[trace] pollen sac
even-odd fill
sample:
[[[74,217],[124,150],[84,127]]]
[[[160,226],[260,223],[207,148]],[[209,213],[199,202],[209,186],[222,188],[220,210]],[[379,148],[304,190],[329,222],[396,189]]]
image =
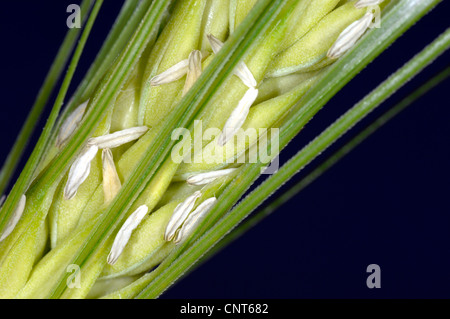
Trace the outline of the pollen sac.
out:
[[[185,85],[183,91],[183,96],[186,94],[200,76],[202,71],[202,64],[201,66],[202,58],[202,54],[199,50],[194,50],[194,51],[190,53],[188,60],[188,67],[186,80]]]
[[[229,168],[231,169],[226,169],[208,172],[206,173],[202,173],[188,177],[187,182],[188,184],[197,186],[200,185],[204,185],[208,184],[212,182],[218,178],[229,175],[230,174],[235,171],[236,171],[236,168]]]
[[[138,126],[140,127],[135,127],[119,131],[114,133],[88,139],[88,145],[96,145],[98,148],[103,149],[109,148],[109,149],[121,146],[128,143],[133,141],[139,138],[143,135],[148,131],[148,127],[144,126]]]
[[[178,80],[187,74],[189,65],[189,59],[186,59],[179,62],[173,66],[162,73],[156,76],[151,79],[150,84],[152,86],[157,86],[170,83]]]
[[[10,235],[21,218],[25,208],[26,202],[26,196],[22,195],[20,200],[7,225],[6,226],[4,231],[0,237],[0,242],[1,242]]]
[[[258,90],[253,88],[249,88],[248,90],[238,104],[238,105],[233,111],[231,115],[225,124],[224,128],[222,132],[217,141],[219,146],[224,146],[236,133],[240,129],[244,123],[248,115],[250,108],[256,99],[258,95]]]
[[[57,147],[61,147],[74,132],[78,126],[82,119],[86,110],[89,100],[88,100],[82,104],[75,109],[67,118],[62,124],[59,133],[57,137],[56,144]]]
[[[194,207],[196,201],[201,195],[201,191],[196,191],[193,195],[189,196],[186,200],[178,205],[175,209],[172,216],[167,225],[165,230],[164,239],[167,241],[171,241],[175,237],[176,233]]]
[[[132,234],[133,230],[137,228],[147,214],[148,212],[148,207],[145,205],[141,205],[135,212],[130,215],[121,228],[117,234],[113,243],[113,245],[107,259],[108,264],[112,265],[115,264],[118,259],[122,253],[130,238]]]
[[[359,39],[366,31],[369,27],[373,19],[374,15],[369,12],[364,15],[364,17],[356,21],[350,25],[341,33],[336,41],[333,45],[328,52],[327,56],[332,59],[339,58],[341,56],[351,48],[352,48]]]
[[[102,152],[103,179],[103,183],[104,199],[105,203],[109,203],[118,193],[121,187],[121,182],[117,172],[112,153],[110,149],[104,149]]]
[[[78,189],[88,176],[90,172],[91,162],[95,157],[97,153],[99,148],[95,145],[91,145],[86,148],[78,157],[74,162],[71,167],[69,173],[67,182],[64,191],[64,199],[68,200],[72,199],[76,194]]]
[[[253,88],[257,86],[257,84],[256,80],[251,72],[244,62],[240,62],[237,67],[234,73],[237,76],[241,79],[244,84],[250,88]],[[223,46],[224,45],[220,40],[213,36],[214,35],[209,34],[208,39],[210,43],[214,53],[217,54]]]
[[[178,244],[190,235],[195,228],[208,212],[217,201],[218,200],[214,197],[208,199],[203,202],[191,213],[189,215],[186,219],[181,228],[177,233],[173,243]]]
[[[339,6],[321,18],[313,25],[311,25],[309,30],[303,30],[306,32],[289,47],[284,50],[277,55],[268,69],[266,77],[279,77],[299,72],[304,73],[319,70],[334,62],[335,58],[330,58],[327,54],[342,32],[350,25],[363,17],[366,12],[366,9],[356,9],[354,1],[349,1]],[[311,1],[311,3],[316,3],[316,1]]]

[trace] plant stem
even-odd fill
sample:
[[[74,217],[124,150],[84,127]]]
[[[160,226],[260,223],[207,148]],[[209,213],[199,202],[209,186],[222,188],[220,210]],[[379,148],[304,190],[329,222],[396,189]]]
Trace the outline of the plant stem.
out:
[[[49,100],[50,96],[56,85],[72,52],[81,29],[75,28],[68,31],[51,67],[38,94],[30,112],[27,117],[15,142],[0,172],[0,194],[3,194],[6,188],[10,182],[13,175],[27,146],[31,136],[35,130],[42,113]],[[92,4],[92,0],[84,0],[81,5],[80,15],[84,18]]]
[[[0,233],[2,232],[10,216],[17,204],[21,196],[25,193],[31,182],[32,177],[44,153],[55,123],[58,117],[62,105],[80,58],[89,35],[102,4],[103,0],[96,1],[74,54],[54,105],[43,131],[37,143],[18,180],[14,186],[3,207],[0,223]]]
[[[78,94],[80,94],[82,100],[88,99],[92,94],[95,88],[108,69],[129,41],[151,2],[148,0],[143,1],[137,0],[126,0],[109,34],[96,57],[94,62],[91,66],[77,89]]]
[[[64,110],[54,130],[52,139],[56,138],[60,126],[70,113],[82,102],[87,100],[91,95],[105,74],[130,40],[134,31],[135,31],[152,1],[146,0],[139,2],[139,0],[127,0],[124,4],[111,30],[100,51],[80,84],[77,88],[70,103]]]

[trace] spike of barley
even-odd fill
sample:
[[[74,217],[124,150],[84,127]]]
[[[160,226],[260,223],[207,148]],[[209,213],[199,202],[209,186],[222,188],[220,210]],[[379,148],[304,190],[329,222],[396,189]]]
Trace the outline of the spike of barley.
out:
[[[176,163],[155,167],[151,177],[148,171],[137,180],[129,176],[136,176],[143,154],[153,147],[159,155],[154,160],[160,162],[162,152],[169,153],[168,145],[154,144],[154,140],[162,137],[149,134],[133,147],[125,151],[114,161],[111,149],[138,139],[148,131],[148,127],[130,127],[145,124],[151,127],[173,124],[180,121],[165,120],[178,101],[179,88],[175,85],[151,91],[148,86],[157,86],[186,78],[182,94],[186,94],[202,73],[202,58],[212,53],[193,50],[204,46],[205,35],[216,55],[225,44],[209,33],[214,33],[224,40],[236,23],[236,8],[245,13],[257,1],[217,0],[208,1],[185,0],[167,14],[168,20],[157,24],[158,31],[151,44],[136,38],[129,47],[140,50],[148,47],[148,54],[143,54],[136,68],[119,70],[120,79],[128,78],[124,85],[114,91],[119,97],[111,108],[103,110],[104,120],[97,131],[110,131],[114,133],[89,139],[86,146],[70,167],[68,179],[62,194],[65,199],[72,199],[91,172],[91,162],[102,148],[102,169],[93,164],[91,176],[73,202],[61,202],[59,187],[60,179],[47,187],[47,180],[30,190],[47,196],[48,200],[42,201],[42,196],[23,195],[24,203],[20,202],[7,226],[7,231],[12,232],[22,215],[28,199],[27,214],[39,205],[48,207],[39,207],[39,221],[47,215],[56,222],[51,222],[49,232],[53,245],[51,254],[36,258],[39,249],[20,248],[19,253],[24,252],[24,258],[13,250],[13,263],[2,263],[3,270],[13,270],[5,275],[5,287],[0,286],[0,291],[11,290],[9,273],[24,278],[25,288],[17,287],[28,296],[84,297],[94,283],[103,285],[107,276],[133,277],[151,270],[148,261],[159,263],[173,250],[173,245],[164,245],[165,241],[173,241],[176,245],[186,240],[217,202],[217,198],[212,197],[200,202],[201,191],[193,193],[192,186],[210,185],[202,189],[203,193],[220,194],[230,179],[226,177],[213,184],[216,179],[232,174],[237,168],[208,171],[225,164],[228,157],[217,157],[221,162],[209,164],[207,160],[195,164],[194,169],[177,169]],[[225,127],[216,141],[207,144],[224,146],[233,138],[243,125],[252,129],[276,125],[283,114],[301,99],[300,86],[310,81],[310,77],[296,78],[292,87],[286,88],[283,81],[268,82],[268,86],[280,86],[257,100],[263,105],[250,109],[261,91],[268,87],[256,89],[258,85],[255,75],[264,84],[268,77],[322,69],[333,60],[323,58],[338,33],[347,26],[327,54],[333,58],[339,57],[355,44],[366,30],[360,20],[348,26],[367,11],[357,9],[384,2],[380,0],[358,0],[354,1],[323,0],[319,1],[298,1],[298,9],[281,10],[266,26],[268,31],[259,30],[257,54],[251,54],[252,48],[236,48],[239,52],[248,56],[254,75],[244,62],[237,63],[233,72],[238,78],[216,90],[206,90],[204,94],[209,100],[202,104],[210,127]],[[99,227],[113,227],[117,233],[114,238],[105,238],[105,243],[114,240],[107,258],[96,259],[94,254],[86,260],[83,275],[83,289],[65,289],[54,295],[52,285],[61,284],[54,281],[54,270],[65,267],[65,260],[72,260],[81,249],[90,255],[89,242]],[[104,213],[105,203],[111,202],[120,190],[121,184],[117,169],[123,174],[124,181],[141,189],[147,202],[158,206],[141,206],[128,217],[120,228],[104,219],[100,226],[98,216]],[[69,115],[62,125],[56,141],[57,146],[63,145],[71,136],[85,116],[87,102]],[[270,73],[267,67],[287,48],[282,48],[285,36],[292,37],[292,28],[299,28],[295,15],[304,12],[301,37],[294,37],[300,46],[292,45],[295,50]],[[234,152],[238,162],[254,149],[260,148],[260,143],[251,143]],[[134,284],[113,293],[121,298],[136,293]],[[49,235],[32,232],[31,240],[43,240],[43,246]],[[211,16],[215,7],[221,19],[214,20],[214,27],[208,27]],[[63,239],[62,232],[74,245],[55,245]],[[160,71],[165,71],[152,77],[163,59],[168,61]],[[236,100],[236,92],[242,89],[242,83],[249,88],[245,94],[241,92]],[[114,267],[107,266],[109,273],[104,270],[100,275],[100,269],[105,261]],[[101,85],[89,95],[96,96],[105,88]],[[131,200],[131,194],[122,193],[124,201]],[[103,183],[93,177],[103,173]],[[185,179],[189,185],[171,182]],[[66,172],[55,168],[55,176]],[[116,291],[116,287],[108,286],[105,290]],[[147,219],[148,213],[155,208],[155,212]],[[207,173],[190,175],[199,170]],[[200,154],[207,154],[208,148],[204,148]],[[246,122],[248,115],[254,110],[254,114]],[[244,19],[244,13],[240,13],[239,20]],[[76,225],[71,233],[72,220]],[[10,234],[5,232],[0,241]],[[289,7],[280,3],[278,8]],[[214,101],[220,101],[220,105],[214,105]],[[224,79],[219,76],[219,84]],[[52,195],[57,188],[57,196]],[[294,56],[303,58],[290,59]]]

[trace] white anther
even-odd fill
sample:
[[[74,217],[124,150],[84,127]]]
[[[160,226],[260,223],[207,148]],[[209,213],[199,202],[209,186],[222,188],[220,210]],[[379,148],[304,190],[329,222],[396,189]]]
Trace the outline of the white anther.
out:
[[[157,86],[170,83],[178,80],[188,73],[188,69],[189,63],[189,59],[185,59],[171,67],[162,73],[152,78],[150,84],[152,86]]]
[[[144,126],[129,128],[124,130],[118,131],[114,133],[88,139],[88,145],[94,145],[98,146],[98,148],[102,149],[109,148],[109,149],[117,147],[138,139],[148,131],[148,127]]]
[[[235,70],[234,74],[240,78],[244,84],[250,88],[253,88],[257,86],[257,84],[256,80],[251,72],[244,62],[240,62],[237,66],[236,70]],[[214,53],[217,54],[223,46],[225,44],[211,34],[210,33],[207,37],[211,45],[211,47]]]
[[[340,57],[351,48],[352,48],[359,39],[366,31],[369,27],[375,15],[369,12],[364,15],[364,17],[354,22],[347,27],[339,36],[333,45],[328,51],[327,56],[332,59],[335,59]]]
[[[86,180],[89,175],[90,171],[91,162],[95,157],[99,149],[97,145],[92,145],[83,150],[83,151],[74,162],[71,167],[69,172],[68,179],[66,185],[64,189],[64,199],[68,200],[72,199],[76,194],[78,190],[82,183]]]
[[[164,238],[166,241],[170,241],[175,237],[176,232],[183,223],[193,208],[197,199],[201,196],[201,191],[196,191],[193,195],[189,196],[186,200],[178,205],[177,206],[174,211],[173,214],[166,227]]]
[[[256,99],[258,95],[258,90],[250,87],[238,104],[238,106],[234,109],[226,123],[222,132],[217,141],[219,146],[224,146],[236,133],[240,129],[244,123],[248,115],[250,108]]]
[[[103,183],[104,199],[104,203],[109,203],[117,194],[120,190],[121,186],[121,182],[117,172],[112,153],[110,149],[104,149],[102,152]]]
[[[117,234],[113,243],[113,245],[107,259],[108,264],[114,265],[122,253],[128,242],[132,234],[133,230],[137,228],[147,214],[148,212],[148,208],[146,205],[142,205],[132,214],[128,218],[123,225]]]
[[[230,174],[236,170],[236,168],[229,168],[231,169],[226,169],[213,171],[189,176],[187,180],[187,183],[191,185],[204,185],[208,184],[212,182],[218,178],[229,175]]]
[[[6,225],[5,229],[0,238],[0,242],[1,242],[11,234],[18,223],[24,211],[26,203],[26,196],[22,195],[16,208],[9,220],[8,224]]]
[[[200,76],[202,71],[202,54],[199,50],[195,50],[190,53],[188,60],[188,66],[187,75],[184,88],[183,91],[183,96],[186,94]]]
[[[213,197],[206,200],[199,205],[186,219],[181,228],[177,233],[173,243],[178,244],[184,240],[193,230],[208,212],[217,201],[216,197]]]
[[[87,107],[89,100],[78,106],[66,119],[62,124],[58,135],[56,141],[56,146],[59,147],[64,144],[67,139],[71,136],[78,126],[82,119]]]

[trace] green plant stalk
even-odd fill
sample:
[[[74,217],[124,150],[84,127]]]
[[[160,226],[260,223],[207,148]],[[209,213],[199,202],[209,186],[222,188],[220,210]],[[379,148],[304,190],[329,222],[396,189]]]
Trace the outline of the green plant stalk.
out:
[[[236,206],[232,211],[216,224],[202,237],[192,244],[180,257],[175,260],[139,294],[137,298],[154,298],[160,295],[174,281],[178,278],[194,263],[237,224],[257,207],[279,187],[302,168],[310,162],[349,129],[405,83],[413,76],[422,70],[429,63],[450,46],[450,30],[446,32],[395,74],[382,84],[364,100],[349,111],[301,151],[275,174],[270,177],[259,187]],[[247,165],[239,177],[239,181],[252,181],[258,176],[261,165]],[[290,140],[286,139],[287,135],[280,135],[280,145],[284,145]],[[239,188],[236,193],[241,193]],[[229,188],[236,186],[231,184]],[[220,201],[216,207],[220,205]]]
[[[126,0],[111,30],[100,51],[96,57],[94,62],[91,66],[76,91],[81,95],[81,102],[91,96],[95,88],[108,69],[129,41],[149,6],[151,2],[150,0],[146,0],[142,1],[138,0]]]
[[[14,186],[3,207],[0,222],[0,234],[4,229],[5,225],[18,202],[21,196],[25,193],[31,182],[35,170],[38,166],[40,161],[49,142],[51,133],[58,116],[69,86],[89,35],[102,4],[104,0],[97,0],[90,15],[73,57],[52,110],[42,133],[37,143],[18,180]]]
[[[268,27],[288,1],[277,0],[279,1],[260,0],[249,14],[246,19],[236,31],[190,90],[174,110],[161,130],[157,135],[163,137],[154,141],[139,164],[110,205],[103,214],[101,219],[94,228],[89,240],[71,263],[83,266],[90,256],[94,254],[97,249],[106,243],[108,239],[120,225],[131,206],[152,179],[157,169],[163,165],[166,159],[170,159],[170,149],[176,143],[170,138],[173,127],[189,127],[191,122],[207,103],[213,94],[232,72],[239,61],[243,58],[260,34],[266,31]],[[60,281],[51,298],[57,298],[66,288],[66,281],[68,273]]]
[[[127,79],[130,72],[136,65],[146,45],[154,39],[158,30],[159,26],[169,4],[173,2],[169,0],[153,1],[152,7],[148,9],[143,20],[130,43],[117,59],[114,65],[102,81],[88,106],[89,109],[83,121],[68,143],[42,173],[39,177],[38,180],[32,187],[38,187],[41,189],[50,185],[65,173],[73,160],[73,156],[79,152],[86,140],[98,125],[114,99]]]
[[[319,166],[309,173],[288,190],[281,194],[268,205],[260,210],[229,233],[204,256],[199,263],[203,263],[217,253],[223,248],[237,239],[260,222],[270,215],[312,183],[319,177],[326,172],[380,128],[404,110],[437,86],[450,77],[450,66],[442,71],[417,89],[393,107],[384,113],[372,123],[325,160]]]
[[[139,23],[148,9],[152,1],[150,0],[144,0],[138,6],[139,0],[127,0],[124,4],[111,30],[100,51],[80,84],[77,88],[73,96],[73,100],[65,109],[53,133],[52,140],[56,137],[60,126],[70,113],[78,106],[80,102],[87,100],[92,94],[94,90],[114,61],[127,44],[132,36],[132,33],[136,30]]]
[[[49,98],[57,83],[72,52],[81,29],[75,28],[68,31],[47,75],[29,114],[28,115],[19,133],[11,150],[6,159],[0,172],[0,194],[4,193],[18,165],[32,134],[35,130],[36,126],[43,111],[48,102]],[[83,18],[86,15],[92,5],[92,1],[88,0],[84,0],[80,7],[80,13]]]
[[[136,30],[145,13],[151,4],[151,0],[142,0],[138,6],[137,0],[126,0],[114,24],[100,50],[91,66],[69,101],[62,111],[60,116],[53,129],[50,140],[44,153],[48,155],[41,162],[39,168],[35,175],[39,174],[41,169],[45,167],[57,154],[59,149],[55,144],[56,139],[60,131],[61,125],[74,110],[83,102],[87,101],[99,84],[99,83],[111,67],[116,59],[130,40],[134,31]]]

